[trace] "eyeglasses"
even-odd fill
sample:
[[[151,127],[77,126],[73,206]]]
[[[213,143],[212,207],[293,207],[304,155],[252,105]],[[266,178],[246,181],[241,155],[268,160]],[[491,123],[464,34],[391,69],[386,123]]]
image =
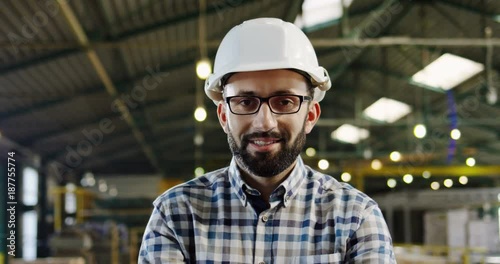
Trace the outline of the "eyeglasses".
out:
[[[265,98],[254,96],[230,96],[225,99],[228,105],[231,112],[236,115],[249,115],[257,113],[260,109],[263,102],[267,102],[270,109],[272,113],[279,114],[292,114],[297,113],[300,109],[303,102],[312,100],[312,97],[308,96],[296,95],[275,95]]]

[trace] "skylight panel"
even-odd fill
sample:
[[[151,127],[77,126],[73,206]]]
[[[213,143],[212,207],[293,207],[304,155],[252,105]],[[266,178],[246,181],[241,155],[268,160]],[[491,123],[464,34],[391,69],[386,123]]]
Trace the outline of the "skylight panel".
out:
[[[407,104],[393,99],[382,97],[363,111],[363,114],[367,117],[374,120],[387,123],[392,123],[400,119],[408,114],[412,111],[411,106]]]
[[[310,28],[319,25],[337,20],[341,18],[343,14],[342,0],[305,0],[302,6],[302,15],[297,16],[295,23],[298,26],[302,28]],[[347,7],[351,4],[352,0],[344,0],[344,3]]]
[[[484,70],[484,65],[462,57],[447,53],[444,54],[421,70],[412,76],[412,81],[416,84],[438,88],[445,90],[449,90],[469,79],[480,72]]]
[[[332,139],[343,142],[347,143],[356,144],[360,141],[365,139],[369,137],[369,132],[367,129],[361,128],[348,124],[343,124],[338,128],[334,131],[332,132],[331,137]]]

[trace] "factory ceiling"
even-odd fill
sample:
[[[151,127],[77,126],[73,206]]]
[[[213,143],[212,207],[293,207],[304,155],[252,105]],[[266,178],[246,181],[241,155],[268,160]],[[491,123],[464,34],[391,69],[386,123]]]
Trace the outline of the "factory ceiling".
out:
[[[167,179],[192,179],[196,166],[208,171],[227,165],[231,156],[225,135],[218,123],[215,106],[203,93],[203,81],[196,77],[195,63],[205,56],[213,61],[218,44],[229,29],[245,20],[258,17],[277,17],[287,21],[300,23],[315,47],[321,65],[329,71],[334,86],[322,102],[322,114],[317,126],[308,137],[306,147],[315,149],[315,156],[303,155],[305,162],[316,169],[319,159],[326,159],[331,166],[325,171],[340,179],[341,172],[350,171],[355,177],[366,176],[363,188],[372,193],[390,191],[385,182],[389,176],[399,179],[406,173],[416,174],[415,186],[425,189],[428,184],[418,176],[427,168],[451,168],[440,176],[459,176],[467,158],[473,157],[480,172],[463,171],[482,180],[468,180],[478,186],[497,184],[496,177],[500,175],[500,104],[497,99],[500,86],[500,1],[444,0],[354,0],[342,10],[342,15],[314,25],[305,25],[308,18],[303,1],[259,0],[196,0],[26,1],[0,1],[0,149],[3,155],[10,150],[17,150],[31,164],[44,169],[56,166],[61,181],[72,175],[78,177],[89,171],[95,174],[160,174]],[[444,56],[471,60],[480,67],[476,74],[451,87],[441,84],[426,83],[415,74]],[[409,112],[388,122],[374,120],[365,110],[381,98],[392,99],[408,107]],[[345,124],[364,129],[354,143],[342,141],[339,128]],[[207,108],[207,119],[198,123],[192,116],[198,106]],[[391,170],[384,173],[369,170],[374,158]],[[422,139],[414,136],[414,127],[423,123],[427,133]],[[399,162],[390,161],[389,156],[394,150],[402,154]],[[461,138],[452,139],[449,132],[457,128]],[[444,72],[458,72],[454,63]]]

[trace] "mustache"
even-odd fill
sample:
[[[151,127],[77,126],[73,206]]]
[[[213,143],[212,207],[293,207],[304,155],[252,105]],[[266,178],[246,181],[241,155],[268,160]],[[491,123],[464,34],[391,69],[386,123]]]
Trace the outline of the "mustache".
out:
[[[247,141],[251,138],[282,138],[285,136],[280,133],[276,132],[253,132],[255,133],[248,134],[243,136],[242,141]]]

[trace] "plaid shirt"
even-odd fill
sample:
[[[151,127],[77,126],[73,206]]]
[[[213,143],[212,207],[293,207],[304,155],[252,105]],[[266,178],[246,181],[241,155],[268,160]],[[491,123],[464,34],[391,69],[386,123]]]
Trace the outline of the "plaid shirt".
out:
[[[304,165],[300,156],[295,167],[289,176],[270,196],[270,207],[258,214],[249,201],[250,195],[259,195],[258,191],[247,185],[241,178],[236,163],[232,160],[230,166],[207,174],[168,190],[154,201],[154,210],[145,231],[139,255],[138,263],[395,263],[391,237],[378,205],[369,197],[345,183],[340,183],[332,177],[315,171]]]

